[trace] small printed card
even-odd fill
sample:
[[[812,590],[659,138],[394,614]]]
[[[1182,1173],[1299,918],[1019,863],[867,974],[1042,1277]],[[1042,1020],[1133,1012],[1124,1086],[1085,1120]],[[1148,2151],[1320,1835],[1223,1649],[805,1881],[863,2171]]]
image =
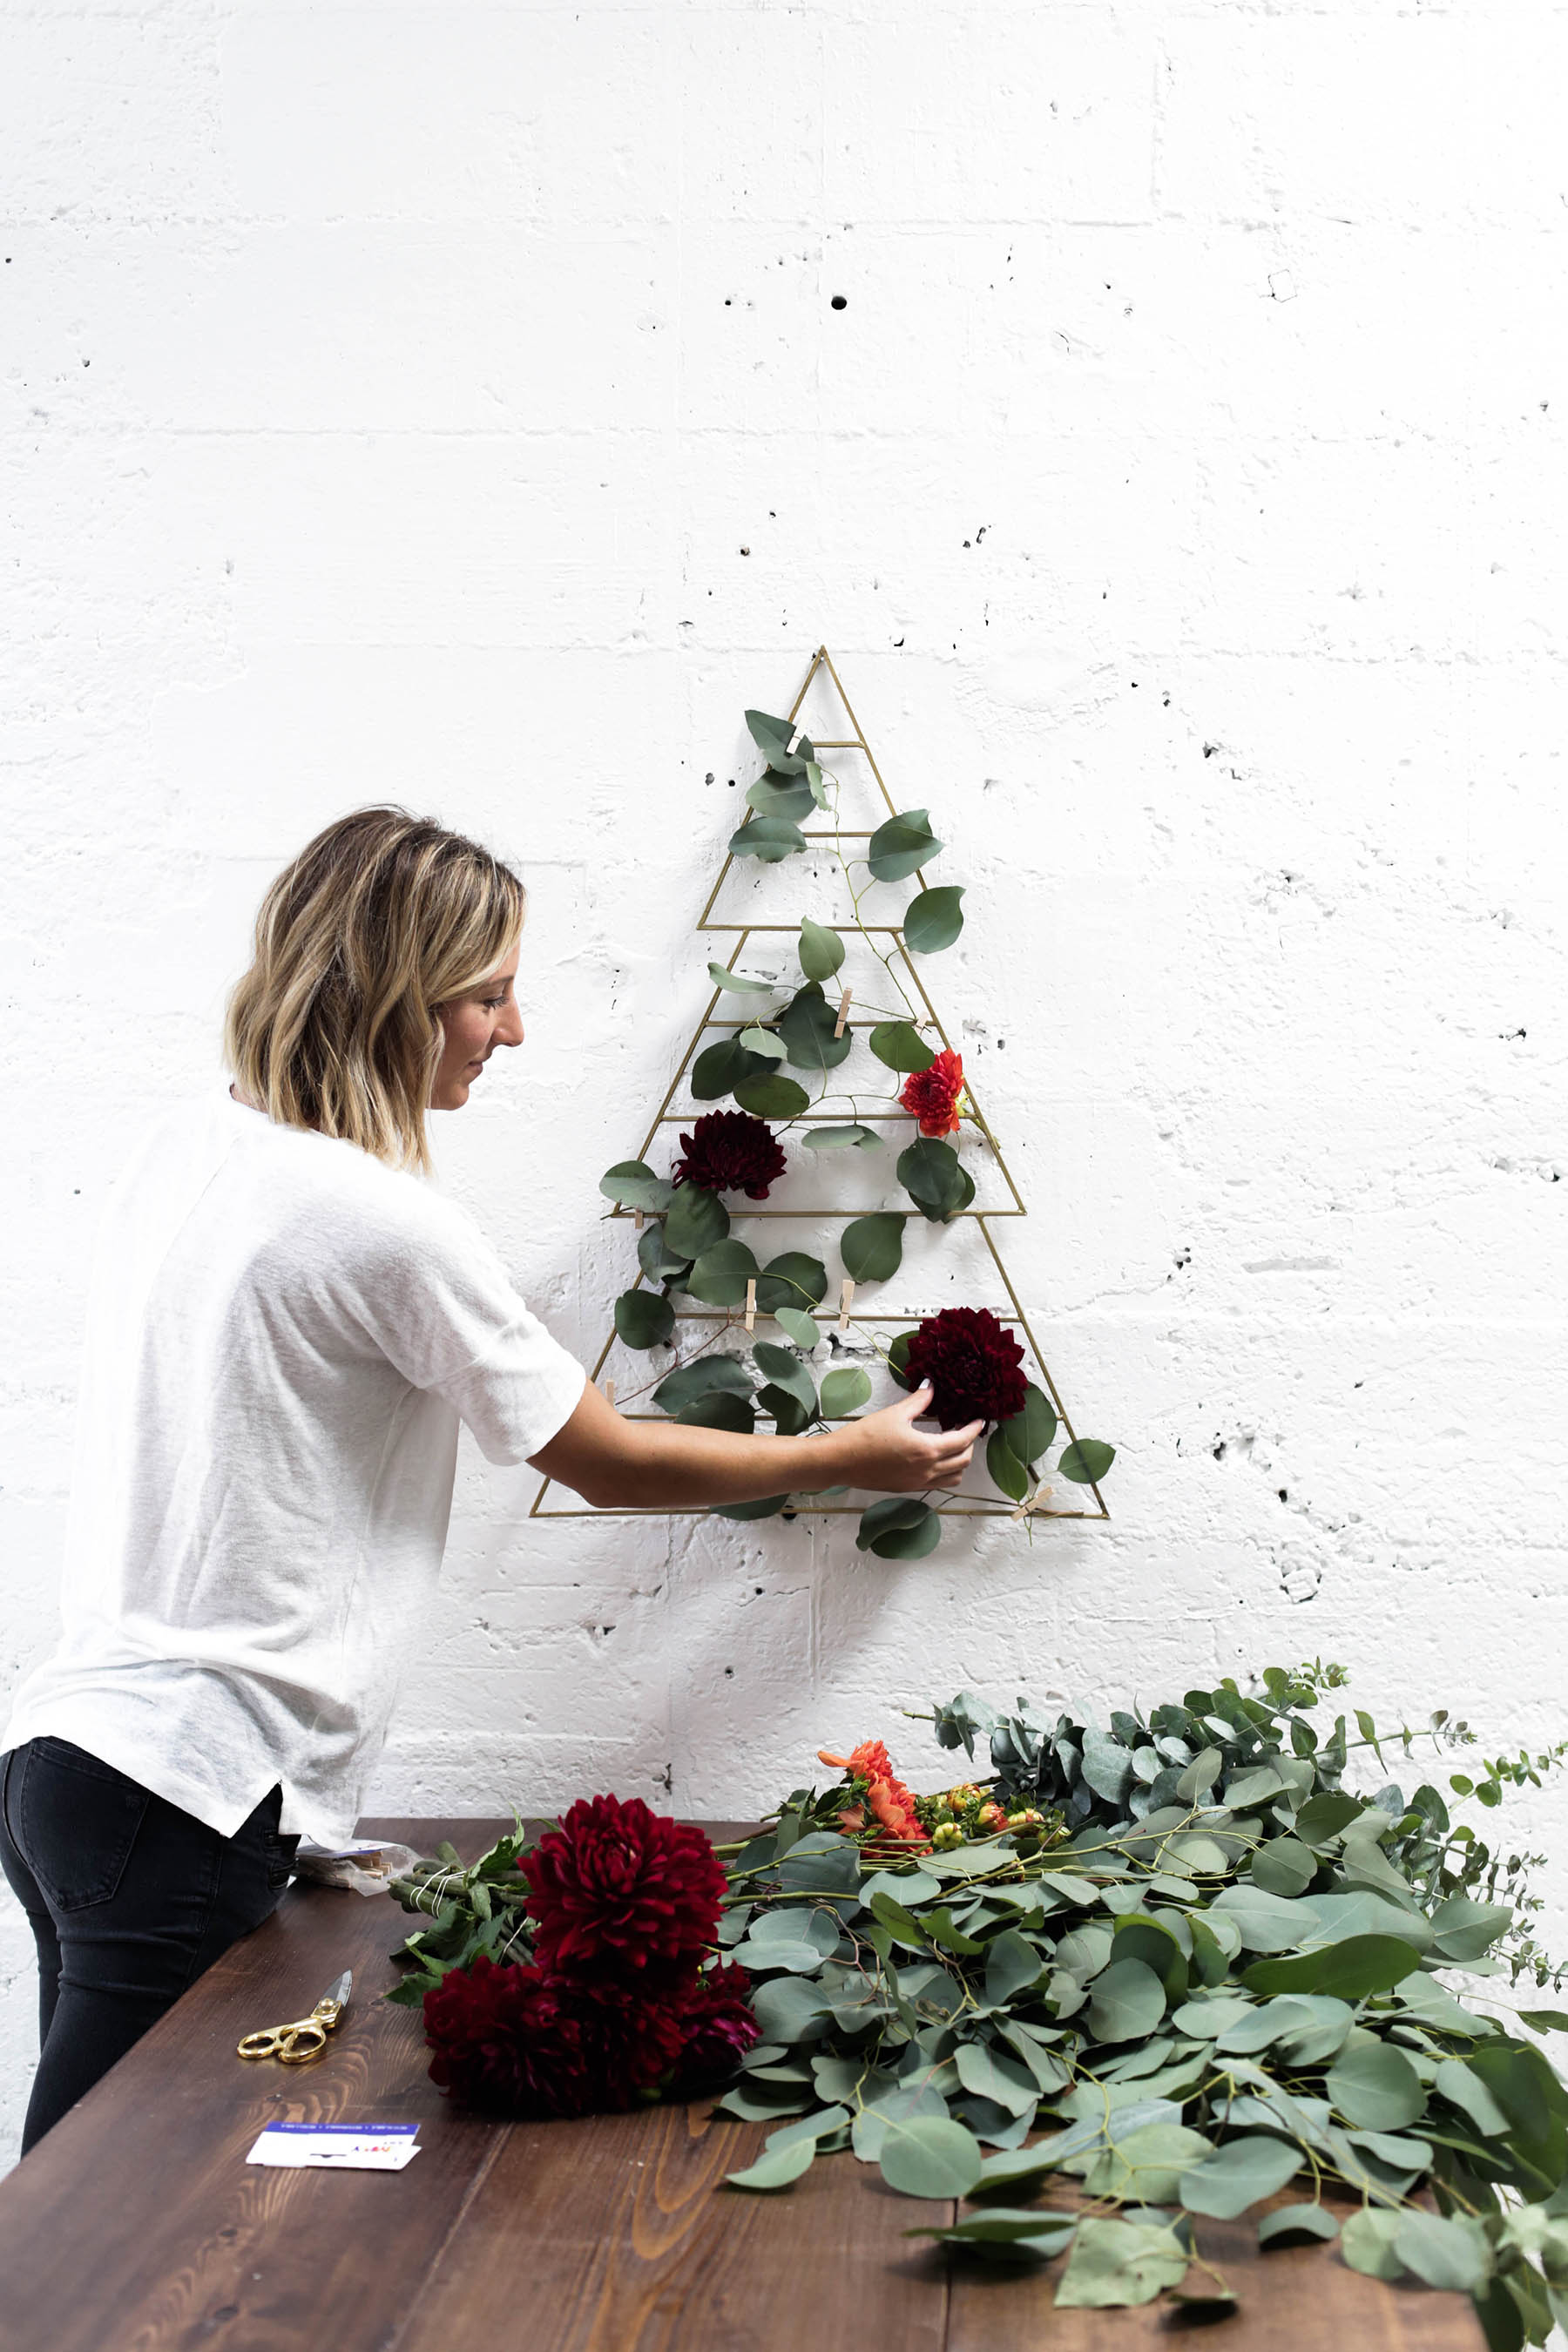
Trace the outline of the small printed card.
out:
[[[274,2167],[401,2170],[417,2153],[417,2123],[376,2124],[274,2122],[263,2129],[249,2150],[246,2162]]]

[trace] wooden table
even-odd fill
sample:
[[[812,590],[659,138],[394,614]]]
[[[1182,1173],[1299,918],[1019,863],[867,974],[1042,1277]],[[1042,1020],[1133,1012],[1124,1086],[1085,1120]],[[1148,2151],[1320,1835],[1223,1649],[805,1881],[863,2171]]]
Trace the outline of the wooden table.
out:
[[[1170,2334],[1161,2310],[1054,2313],[1043,2278],[963,2264],[903,2233],[952,2210],[898,2197],[849,2156],[821,2161],[795,2189],[775,2196],[713,2195],[716,2183],[759,2151],[763,2128],[709,2118],[710,2102],[572,2123],[505,2125],[456,2112],[427,2080],[418,2014],[376,2000],[397,1976],[389,1955],[411,1922],[388,1902],[299,1886],[261,1929],[231,1950],[0,2187],[0,2347],[11,2352],[1132,2352]],[[1200,2244],[1245,2300],[1215,2341],[1253,2352],[1477,2352],[1483,2341],[1467,2297],[1389,2287],[1353,2273],[1321,2247],[1258,2256],[1251,2222],[1200,2224]],[[261,2125],[274,2119],[418,2120],[422,2153],[400,2174],[269,2170],[243,2162]],[[238,2062],[234,2046],[244,2031],[304,2012],[344,1965],[355,1970],[353,2007],[324,2059],[303,2071]],[[363,1833],[400,1838],[426,1853],[447,1836],[470,1859],[505,1825],[470,1821],[375,1821]]]

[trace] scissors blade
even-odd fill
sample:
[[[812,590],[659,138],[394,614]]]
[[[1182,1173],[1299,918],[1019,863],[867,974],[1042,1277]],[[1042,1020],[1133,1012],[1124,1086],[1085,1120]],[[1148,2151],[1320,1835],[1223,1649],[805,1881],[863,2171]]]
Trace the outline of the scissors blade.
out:
[[[341,2007],[346,2005],[351,1998],[353,1986],[353,1971],[346,1969],[332,1983],[322,1997],[323,2003],[332,2003]]]

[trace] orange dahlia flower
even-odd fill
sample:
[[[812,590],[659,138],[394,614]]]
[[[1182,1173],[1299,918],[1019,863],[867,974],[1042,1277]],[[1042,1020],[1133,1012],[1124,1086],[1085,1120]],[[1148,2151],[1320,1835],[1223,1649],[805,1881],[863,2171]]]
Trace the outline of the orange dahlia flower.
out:
[[[925,1844],[929,1842],[916,1817],[914,1795],[894,1772],[883,1741],[862,1741],[847,1759],[826,1750],[818,1751],[820,1761],[867,1781],[868,1809],[886,1834],[901,1843]],[[847,1816],[840,1816],[848,1827]]]
[[[901,1107],[917,1117],[921,1136],[938,1139],[958,1129],[961,1124],[958,1108],[964,1084],[962,1056],[951,1049],[943,1049],[925,1070],[910,1075],[900,1095]]]

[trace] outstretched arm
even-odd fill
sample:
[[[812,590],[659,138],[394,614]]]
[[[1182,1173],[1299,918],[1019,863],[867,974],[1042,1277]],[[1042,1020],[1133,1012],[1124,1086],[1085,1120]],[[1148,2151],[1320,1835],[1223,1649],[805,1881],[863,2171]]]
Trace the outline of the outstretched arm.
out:
[[[842,1485],[886,1492],[909,1493],[958,1486],[984,1422],[949,1432],[916,1428],[918,1417],[930,1410],[931,1391],[925,1386],[874,1414],[844,1423],[825,1434],[791,1437],[747,1435],[664,1421],[631,1421],[619,1414],[590,1381],[566,1425],[531,1460],[541,1472],[572,1487],[595,1508],[682,1509],[752,1500],[784,1493]]]

